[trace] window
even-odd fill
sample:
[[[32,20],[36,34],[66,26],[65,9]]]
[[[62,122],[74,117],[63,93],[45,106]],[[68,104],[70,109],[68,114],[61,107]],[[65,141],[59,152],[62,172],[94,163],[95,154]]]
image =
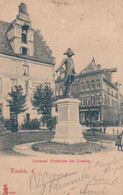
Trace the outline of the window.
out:
[[[108,89],[108,93],[110,93],[109,87]]]
[[[23,43],[27,43],[27,31],[23,26],[22,28],[22,41]]]
[[[0,78],[0,95],[2,92],[2,78]]]
[[[85,89],[85,85],[83,81],[81,84],[81,89]]]
[[[23,55],[27,55],[27,48],[26,47],[22,47],[22,53]]]
[[[27,43],[27,35],[23,33],[22,34],[22,41],[23,43]]]
[[[74,92],[77,93],[79,92],[79,85],[80,84],[76,83],[74,85]]]
[[[29,82],[27,81],[25,81],[25,94],[28,95],[28,94],[29,90],[28,92],[29,88]]]
[[[62,90],[61,88],[59,94],[62,95]]]
[[[94,88],[95,88],[95,83],[93,79],[91,82],[91,87]]]
[[[81,102],[82,105],[85,105],[85,97],[82,97]]]
[[[17,79],[11,79],[11,85],[12,89],[16,84],[17,86]]]
[[[30,114],[28,112],[26,115],[26,121],[29,122],[30,120]]]
[[[115,92],[115,97],[118,98],[118,94],[116,93]]]
[[[90,96],[87,96],[86,99],[86,105],[90,105]]]
[[[112,108],[114,105],[114,100],[112,100]]]
[[[97,88],[100,88],[100,81],[101,80],[97,79]]]
[[[89,81],[86,82],[86,87],[87,89],[91,87],[90,86]]]
[[[104,95],[104,103],[106,106],[108,102],[107,99],[107,95]]]
[[[110,106],[110,98],[108,96],[108,106]]]
[[[58,96],[58,90],[56,90],[55,94],[56,92],[56,96]]]
[[[100,104],[100,95],[96,95],[96,103],[97,105]]]
[[[76,85],[76,91],[78,94],[79,91],[79,87],[77,83]]]
[[[2,104],[0,104],[0,116],[2,116]]]
[[[72,83],[72,87],[71,90],[73,94],[75,90],[75,85],[73,84]]]
[[[27,65],[23,65],[23,76],[29,76],[29,66]]]
[[[49,82],[45,82],[45,87],[46,85],[49,89],[50,87],[50,83]]]
[[[95,105],[95,96],[92,96],[91,99],[91,105]]]

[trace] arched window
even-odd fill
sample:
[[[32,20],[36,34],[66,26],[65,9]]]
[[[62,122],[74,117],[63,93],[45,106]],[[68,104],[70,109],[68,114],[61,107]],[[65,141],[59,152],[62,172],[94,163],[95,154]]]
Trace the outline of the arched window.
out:
[[[75,86],[73,82],[71,90],[72,92],[73,94],[75,90]]]
[[[79,92],[79,86],[77,82],[75,86],[75,91],[78,92]]]
[[[91,105],[95,105],[95,96],[91,96]]]
[[[91,87],[90,86],[89,81],[86,82],[86,87],[87,89]]]
[[[83,81],[81,84],[81,89],[85,89],[85,83]]]
[[[56,92],[56,96],[58,96],[58,90],[56,90],[55,94]]]
[[[81,104],[84,105],[85,105],[85,97],[82,97],[81,100]]]
[[[87,96],[86,99],[86,105],[90,105],[90,96]]]
[[[62,88],[60,88],[59,93],[59,95],[62,95]]]
[[[100,88],[100,81],[101,80],[97,79],[97,88]]]
[[[108,106],[110,106],[110,98],[108,96]]]
[[[91,82],[91,87],[94,88],[95,88],[95,83],[93,79]]]

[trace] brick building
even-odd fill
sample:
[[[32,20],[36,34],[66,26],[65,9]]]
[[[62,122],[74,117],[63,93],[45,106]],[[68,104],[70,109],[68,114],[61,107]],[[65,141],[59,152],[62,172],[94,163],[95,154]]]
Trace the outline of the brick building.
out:
[[[118,84],[112,82],[112,73],[116,72],[118,70],[115,68],[106,68],[102,69],[100,64],[95,64],[95,62],[94,58],[93,58],[90,64],[85,68],[78,74],[76,75],[73,83],[71,87],[71,95],[76,98],[77,98],[81,101],[79,109],[80,113],[80,120],[81,124],[98,123],[105,123],[109,125],[113,125],[118,124],[119,116],[119,97]],[[55,88],[56,98],[62,98],[63,90],[62,86],[63,86],[64,75],[64,71],[62,68],[61,72],[58,73],[57,78],[55,82],[56,86]]]
[[[54,69],[54,59],[52,56],[52,52],[46,44],[39,30],[35,31],[32,27],[30,17],[27,11],[27,5],[22,2],[19,6],[18,14],[15,19],[15,20],[10,23],[2,21],[0,21],[0,116],[4,116],[5,118],[9,118],[9,108],[5,105],[7,104],[6,99],[8,98],[7,94],[10,92],[11,88],[17,85],[22,85],[24,92],[27,96],[27,104],[28,108],[27,112],[30,113],[32,118],[36,116],[36,111],[32,110],[30,99],[33,91],[36,86],[40,84],[44,84],[50,85],[53,89],[55,88]]]

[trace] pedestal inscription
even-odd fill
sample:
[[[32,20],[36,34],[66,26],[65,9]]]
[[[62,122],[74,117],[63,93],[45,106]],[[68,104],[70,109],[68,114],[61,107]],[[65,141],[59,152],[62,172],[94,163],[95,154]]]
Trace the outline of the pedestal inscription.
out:
[[[56,130],[54,138],[52,141],[55,142],[66,143],[71,144],[84,142],[87,141],[83,138],[82,131],[82,127],[79,123],[79,105],[80,101],[76,99],[66,98],[62,99],[59,100],[55,102],[58,106],[58,123],[56,126]]]
[[[66,107],[59,107],[59,121],[68,121],[68,108]]]

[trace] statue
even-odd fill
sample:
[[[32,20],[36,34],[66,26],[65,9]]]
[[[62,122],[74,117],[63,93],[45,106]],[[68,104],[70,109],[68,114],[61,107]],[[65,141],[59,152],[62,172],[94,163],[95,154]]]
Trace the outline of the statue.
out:
[[[56,72],[57,72],[61,69],[64,64],[65,66],[65,78],[63,86],[64,84],[64,88],[63,97],[66,98],[70,97],[70,87],[73,81],[74,81],[74,77],[75,73],[74,63],[71,57],[74,55],[75,55],[73,51],[72,52],[71,48],[68,48],[66,52],[63,54],[68,56],[66,57],[68,58],[64,58],[60,65],[57,69]]]

